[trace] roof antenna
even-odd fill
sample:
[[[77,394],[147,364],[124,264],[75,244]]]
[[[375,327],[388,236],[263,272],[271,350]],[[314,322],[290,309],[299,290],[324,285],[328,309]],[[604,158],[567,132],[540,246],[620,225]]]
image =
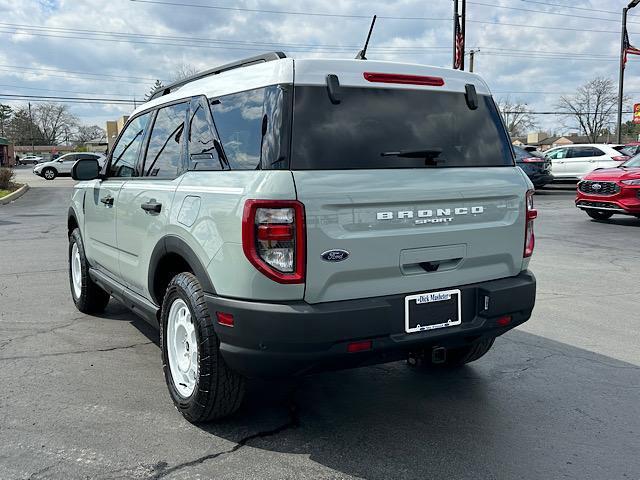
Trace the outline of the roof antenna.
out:
[[[362,50],[360,50],[355,58],[358,59],[363,60],[367,60],[366,56],[366,52],[369,42],[375,23],[377,17],[378,16],[374,15],[370,27],[364,47]]]

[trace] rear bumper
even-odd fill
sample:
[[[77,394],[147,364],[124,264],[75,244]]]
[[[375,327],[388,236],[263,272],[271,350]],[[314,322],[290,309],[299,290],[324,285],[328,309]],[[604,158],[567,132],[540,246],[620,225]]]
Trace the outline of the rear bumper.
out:
[[[457,287],[462,291],[462,323],[457,326],[408,334],[404,330],[404,298],[407,294],[316,304],[312,305],[304,302],[278,303],[251,302],[206,295],[206,299],[220,342],[221,353],[231,368],[247,377],[267,377],[294,376],[325,370],[338,369],[385,362],[405,358],[409,352],[432,346],[454,347],[471,343],[482,337],[496,337],[529,319],[535,303],[536,282],[532,273],[526,271],[514,277]],[[373,349],[365,352],[347,353],[347,343],[363,339],[372,340]],[[218,311],[234,315],[234,327],[219,325],[214,314]],[[507,314],[512,316],[512,323],[504,327],[497,324],[496,319]]]

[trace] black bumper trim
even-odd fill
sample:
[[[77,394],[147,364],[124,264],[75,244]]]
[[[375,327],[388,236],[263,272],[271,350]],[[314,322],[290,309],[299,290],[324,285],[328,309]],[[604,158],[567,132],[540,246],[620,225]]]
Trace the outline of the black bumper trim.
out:
[[[406,357],[408,352],[433,345],[452,347],[471,343],[481,337],[496,337],[529,319],[535,303],[536,282],[532,273],[525,271],[514,277],[450,288],[459,288],[462,293],[462,323],[457,326],[408,334],[404,330],[404,297],[413,293],[317,304],[302,302],[273,303],[245,301],[220,297],[209,294],[205,296],[220,344],[222,355],[231,368],[248,377],[271,377],[300,375],[323,370],[345,368],[366,364],[381,363]],[[373,339],[373,351],[348,354],[346,344],[362,339]],[[219,325],[215,320],[216,310],[234,315],[234,327]],[[503,328],[496,323],[497,318],[511,314],[512,322]]]

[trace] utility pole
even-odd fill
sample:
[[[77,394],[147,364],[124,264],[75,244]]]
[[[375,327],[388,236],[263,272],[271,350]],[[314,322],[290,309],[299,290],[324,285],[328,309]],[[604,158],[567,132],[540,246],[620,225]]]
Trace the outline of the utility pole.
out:
[[[626,32],[627,14],[628,10],[637,6],[640,0],[631,0],[627,7],[624,7],[622,11],[622,17],[621,40],[619,66],[619,78],[618,101],[617,124],[616,122],[617,132],[617,142],[621,144],[622,138],[622,117],[623,99],[624,81],[625,59],[627,46],[627,30]]]
[[[32,150],[32,154],[35,154],[34,147],[33,126],[33,122],[31,110],[31,104],[32,103],[28,102],[29,120],[29,129],[31,142]]]
[[[475,49],[471,49],[469,54],[470,56],[470,62],[469,64],[470,68],[470,72],[474,72],[474,59],[475,53],[479,53],[479,49],[473,50]]]

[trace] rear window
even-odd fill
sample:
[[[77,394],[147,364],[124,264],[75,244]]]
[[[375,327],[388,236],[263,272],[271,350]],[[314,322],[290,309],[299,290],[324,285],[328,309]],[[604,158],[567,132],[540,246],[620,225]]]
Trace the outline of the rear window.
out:
[[[315,169],[354,169],[510,166],[514,164],[510,143],[494,103],[490,96],[478,95],[478,109],[472,111],[467,105],[464,93],[411,90],[404,89],[340,88],[340,104],[332,104],[324,86],[296,86],[294,93],[294,110],[291,149],[291,168],[296,170]]]

